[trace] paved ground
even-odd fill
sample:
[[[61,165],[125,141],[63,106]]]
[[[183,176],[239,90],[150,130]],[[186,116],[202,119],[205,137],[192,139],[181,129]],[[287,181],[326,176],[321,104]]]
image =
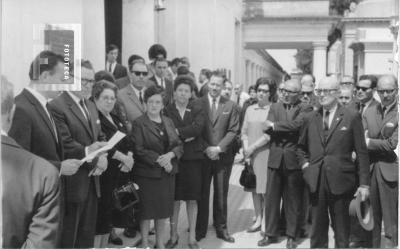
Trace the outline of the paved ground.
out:
[[[251,226],[252,222],[252,218],[254,214],[251,194],[243,191],[243,189],[239,184],[239,179],[243,166],[237,164],[233,168],[230,180],[230,186],[228,198],[228,225],[229,231],[236,240],[233,244],[224,242],[216,237],[214,228],[212,226],[212,221],[210,220],[209,230],[206,238],[200,241],[199,244],[203,249],[226,248],[259,248],[257,245],[257,241],[261,239],[261,235],[258,233],[246,233],[247,228]],[[185,205],[183,203],[182,205],[179,222],[179,244],[177,248],[187,248],[188,238],[187,230],[188,226],[187,222]],[[286,248],[286,237],[281,237],[278,243],[264,248]],[[135,239],[128,239],[121,235],[124,241],[124,246],[132,246],[140,239],[138,235]],[[305,239],[298,242],[298,248],[310,248],[310,239]],[[334,249],[333,233],[330,228],[329,235],[329,247]],[[154,245],[155,240],[154,235],[150,237],[150,239]],[[122,230],[118,230],[118,234],[122,234]],[[110,244],[109,247],[116,247]],[[212,217],[212,212],[210,212],[210,217]],[[165,237],[165,241],[169,240]]]

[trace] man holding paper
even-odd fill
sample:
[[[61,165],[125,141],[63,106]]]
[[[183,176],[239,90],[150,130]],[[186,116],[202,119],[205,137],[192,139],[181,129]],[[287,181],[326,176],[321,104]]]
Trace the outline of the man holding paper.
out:
[[[94,71],[89,61],[82,61],[81,66],[81,84],[82,90],[73,92],[64,92],[56,98],[50,104],[50,109],[52,113],[63,144],[65,158],[83,158],[107,144],[104,142],[97,142],[104,140],[101,130],[97,111],[93,102],[86,100],[90,96],[94,75]],[[66,248],[79,248],[83,247],[88,248],[93,247],[95,231],[95,225],[97,213],[97,198],[100,196],[99,175],[107,169],[107,154],[103,152],[103,154],[98,155],[91,160],[85,162],[73,176],[66,177],[66,211],[62,230],[61,247]],[[73,67],[70,66],[70,74],[73,75]],[[74,80],[79,80],[75,75]]]

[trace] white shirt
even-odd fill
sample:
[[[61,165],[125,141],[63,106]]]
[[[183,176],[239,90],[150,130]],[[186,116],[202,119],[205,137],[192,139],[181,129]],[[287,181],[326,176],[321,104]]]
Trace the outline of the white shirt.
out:
[[[111,63],[107,61],[106,63],[106,67],[105,69],[106,71],[111,73],[112,74],[114,71],[117,63],[116,61],[111,64],[111,72],[109,70],[110,64]]]
[[[142,99],[144,103],[144,88],[145,90],[144,86],[141,90],[139,90],[136,88],[131,84],[130,85],[135,93],[138,99],[139,99],[140,94],[141,92]]]
[[[157,82],[159,86],[163,87],[165,90],[166,85],[165,87],[165,78],[163,79],[159,77],[156,75],[154,75]]]
[[[210,94],[208,94],[209,104],[210,104],[210,108],[212,108],[213,100],[213,96],[212,98]],[[215,105],[216,109],[218,109],[218,107],[221,95],[220,97],[220,94],[217,98],[216,96],[216,100]]]
[[[81,111],[86,119],[88,119],[88,117],[86,115],[85,111],[82,107],[79,102],[80,102],[81,99],[77,97],[77,96],[72,93],[67,91],[67,92],[71,97],[75,103],[76,103],[78,107]]]
[[[8,135],[2,128],[1,130],[1,135],[5,136],[9,136]]]
[[[338,104],[334,104],[336,105],[332,107],[329,111],[329,127],[330,129],[334,116],[338,106]],[[324,109],[323,110],[323,117],[325,116],[325,112],[328,110]]]

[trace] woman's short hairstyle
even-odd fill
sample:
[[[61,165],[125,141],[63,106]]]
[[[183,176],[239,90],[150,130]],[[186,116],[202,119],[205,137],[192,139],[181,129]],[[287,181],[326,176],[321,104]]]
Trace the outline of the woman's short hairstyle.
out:
[[[167,52],[165,48],[160,44],[155,44],[151,46],[148,51],[148,56],[150,60],[153,60],[157,58],[157,55],[161,54],[166,60],[167,56]]]
[[[269,87],[269,95],[270,93],[269,101],[274,102],[276,101],[276,99],[277,85],[275,80],[270,78],[264,77],[260,77],[256,82],[255,88],[257,92],[260,85],[268,85]]]
[[[248,93],[250,94],[252,90],[257,91],[256,88],[256,86],[255,85],[251,85],[248,89]]]
[[[109,81],[105,80],[101,80],[99,81],[94,83],[92,88],[92,92],[91,96],[95,99],[97,100],[103,91],[107,89],[110,89],[114,91],[115,95],[117,95],[118,88],[117,87],[115,84]]]
[[[186,66],[182,65],[178,67],[177,70],[177,75],[188,75],[190,72],[188,68]]]
[[[115,79],[113,75],[109,72],[105,70],[101,70],[101,71],[96,72],[94,76],[95,82],[102,81],[100,80],[105,80],[110,82],[115,83]]]
[[[144,100],[146,104],[148,100],[152,96],[160,94],[161,95],[164,97],[164,91],[162,87],[155,85],[153,85],[151,86],[145,90],[144,95]]]
[[[176,91],[176,90],[180,85],[184,84],[189,86],[191,93],[194,89],[195,85],[194,80],[191,76],[187,75],[180,75],[178,76],[177,76],[174,82],[174,91]]]

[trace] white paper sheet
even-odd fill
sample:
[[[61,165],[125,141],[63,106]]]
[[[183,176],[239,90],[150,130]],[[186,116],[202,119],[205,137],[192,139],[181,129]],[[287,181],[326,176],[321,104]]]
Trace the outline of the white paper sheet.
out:
[[[107,151],[113,148],[120,140],[126,136],[127,135],[119,131],[117,131],[110,139],[105,146],[93,152],[88,154],[85,158],[81,159],[82,162],[84,162],[92,160],[100,153]]]

